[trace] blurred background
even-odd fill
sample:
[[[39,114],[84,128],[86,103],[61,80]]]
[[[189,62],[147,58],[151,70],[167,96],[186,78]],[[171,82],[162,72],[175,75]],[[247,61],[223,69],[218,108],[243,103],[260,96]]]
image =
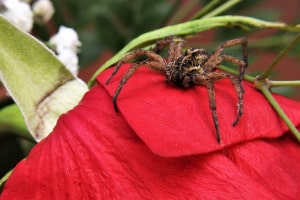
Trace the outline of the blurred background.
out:
[[[79,62],[80,66],[79,77],[87,82],[95,71],[108,59],[126,45],[129,41],[143,33],[162,27],[190,20],[209,1],[204,0],[98,0],[52,0],[55,10],[53,18],[45,25],[34,24],[32,34],[43,41],[48,41],[50,37],[56,33],[60,25],[71,27],[77,31],[80,40],[82,44],[79,55]],[[219,28],[216,30],[211,30],[200,33],[188,41],[188,46],[203,47],[212,50],[218,46],[221,42],[238,37],[245,36],[249,37],[249,66],[247,73],[254,75],[261,71],[271,64],[280,51],[285,48],[295,34],[286,31],[268,30],[247,31],[238,29],[228,28]],[[239,15],[252,16],[264,20],[284,22],[290,24],[299,24],[300,18],[299,12],[300,8],[300,0],[294,0],[284,1],[278,0],[254,0],[250,1],[242,1],[221,15]],[[12,133],[0,133],[0,177],[13,168],[18,161],[24,158],[35,143],[26,139],[19,138]],[[300,70],[300,45],[297,45],[285,58],[281,60],[272,75],[272,79],[281,80],[299,80]],[[274,91],[300,101],[300,87],[296,88],[280,88]],[[226,53],[239,57],[242,57],[240,47],[228,49]],[[220,0],[220,4],[227,2]],[[7,105],[3,103],[1,106]]]
[[[210,1],[204,0],[154,0],[150,1],[144,0],[52,0],[55,7],[55,13],[53,19],[45,26],[35,26],[34,33],[37,37],[47,41],[50,36],[56,33],[59,26],[64,25],[74,28],[78,33],[82,45],[79,56],[79,63],[81,67],[79,76],[84,80],[88,81],[92,74],[109,58],[126,45],[129,41],[143,33],[165,26],[174,24],[190,20],[200,9]],[[238,37],[245,36],[249,37],[249,53],[250,65],[248,73],[254,73],[263,69],[270,64],[275,57],[286,45],[291,38],[293,34],[274,30],[263,30],[252,32],[244,31],[237,29],[219,28],[221,29],[203,32],[189,42],[188,46],[200,46],[210,49],[214,49],[220,42]],[[251,1],[242,1],[229,10],[221,14],[253,16],[264,20],[277,21],[293,24],[299,23],[299,19],[300,1],[296,0],[283,1],[277,0],[255,0]],[[277,79],[292,80],[298,78],[299,68],[299,62],[297,52],[298,48],[296,48],[285,59],[281,61],[273,77]],[[300,95],[292,90],[283,93],[300,100]],[[220,0],[220,5],[227,0]]]

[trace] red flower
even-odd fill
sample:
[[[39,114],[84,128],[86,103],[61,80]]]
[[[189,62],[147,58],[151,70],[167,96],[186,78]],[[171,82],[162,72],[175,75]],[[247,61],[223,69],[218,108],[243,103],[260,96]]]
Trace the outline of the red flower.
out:
[[[115,113],[112,104],[112,96],[121,75],[129,66],[125,65],[109,86],[104,84],[111,71],[107,70],[98,77],[99,84],[89,91],[78,106],[60,118],[52,133],[45,139],[34,147],[27,159],[18,164],[5,186],[1,199],[145,199],[297,199],[300,195],[300,147],[297,141],[287,132],[288,130],[261,94],[248,84],[244,83],[245,89],[244,114],[236,127],[230,126],[236,115],[236,96],[230,81],[223,80],[216,83],[217,109],[223,146],[217,143],[210,110],[208,104],[207,89],[199,86],[184,90],[164,83],[164,76],[143,67],[125,85],[118,99],[119,113]],[[295,124],[300,124],[300,103],[276,95],[277,100]]]

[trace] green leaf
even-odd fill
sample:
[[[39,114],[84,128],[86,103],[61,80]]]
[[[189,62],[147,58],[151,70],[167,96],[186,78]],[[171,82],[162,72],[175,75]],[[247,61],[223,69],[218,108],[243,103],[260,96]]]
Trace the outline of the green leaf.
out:
[[[16,103],[19,107],[25,119],[28,128],[33,137],[38,141],[47,136],[54,126],[58,117],[76,105],[83,95],[87,90],[86,85],[81,81],[72,75],[48,48],[30,35],[24,32],[13,25],[0,15],[0,75],[1,79]]]
[[[191,21],[162,28],[146,33],[136,38],[129,43],[114,56],[101,66],[92,77],[89,82],[89,87],[93,84],[98,74],[107,68],[114,64],[123,56],[128,52],[140,47],[144,46],[150,43],[163,38],[174,35],[180,36],[191,35],[210,29],[218,27],[229,27],[240,28],[250,30],[257,28],[275,28],[284,30],[295,31],[300,31],[300,25],[290,26],[284,23],[276,22],[271,22],[265,21],[250,17],[238,16],[227,16],[222,16],[200,19]]]
[[[8,172],[0,179],[0,192],[2,187],[3,188],[4,187],[4,183],[7,181],[10,176],[12,172],[12,170]]]
[[[1,109],[0,112],[0,136],[2,132],[3,133],[11,132],[16,134],[27,139],[32,140],[33,140],[32,136],[29,133],[23,118],[21,112],[19,108],[16,104],[12,104]]]

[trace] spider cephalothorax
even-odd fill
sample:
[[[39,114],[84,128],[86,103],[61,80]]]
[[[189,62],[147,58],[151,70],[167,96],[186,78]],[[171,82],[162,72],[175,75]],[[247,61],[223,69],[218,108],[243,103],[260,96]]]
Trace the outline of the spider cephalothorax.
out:
[[[247,65],[247,42],[246,38],[239,38],[223,42],[213,53],[209,53],[205,49],[199,48],[189,48],[185,51],[183,50],[185,42],[186,41],[178,37],[170,37],[157,41],[155,47],[151,50],[139,49],[123,57],[118,63],[111,76],[107,79],[107,84],[118,71],[122,64],[140,56],[148,56],[145,60],[136,62],[135,61],[122,78],[113,97],[113,102],[115,110],[117,110],[116,100],[123,86],[140,66],[145,66],[165,74],[167,82],[171,82],[180,87],[187,88],[193,85],[204,85],[208,88],[209,103],[212,114],[214,125],[216,130],[217,140],[220,144],[221,143],[218,119],[216,111],[216,101],[215,96],[214,81],[220,80],[224,78],[230,79],[236,92],[238,98],[237,111],[237,116],[232,125],[235,126],[241,117],[243,110],[243,100],[244,90],[242,85],[242,81]],[[239,66],[239,76],[236,77],[229,73],[216,71],[223,60],[226,60],[234,64]],[[223,55],[221,54],[224,48],[240,44],[242,45],[243,61],[229,55]],[[159,55],[159,52],[169,45],[168,58],[166,59]]]
[[[190,48],[186,50],[185,54],[181,56],[174,61],[169,62],[166,66],[166,78],[168,82],[172,82],[176,84],[176,85],[180,87],[187,88],[192,85],[194,84],[193,77],[197,74],[201,74],[206,73],[207,69],[203,67],[206,61],[208,60],[209,56],[208,52],[204,49]]]

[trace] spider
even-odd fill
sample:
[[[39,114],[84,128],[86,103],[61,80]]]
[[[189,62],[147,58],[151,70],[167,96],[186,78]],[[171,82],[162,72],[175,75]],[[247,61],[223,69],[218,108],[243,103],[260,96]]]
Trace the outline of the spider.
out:
[[[216,108],[216,103],[214,83],[215,81],[227,78],[232,82],[238,99],[237,110],[237,116],[231,125],[236,126],[243,112],[243,103],[244,89],[242,85],[242,82],[247,64],[247,39],[243,37],[226,41],[221,44],[211,53],[202,48],[187,48],[184,52],[185,40],[179,37],[173,36],[157,41],[153,49],[151,50],[138,49],[120,59],[110,77],[107,79],[106,84],[108,84],[118,71],[123,63],[128,62],[133,59],[142,56],[146,56],[147,58],[141,61],[135,62],[122,77],[112,99],[115,111],[117,112],[117,98],[121,91],[123,86],[136,71],[139,67],[144,66],[165,74],[167,82],[173,82],[177,87],[187,88],[194,85],[203,85],[207,87],[210,108],[216,132],[217,142],[221,143],[218,118]],[[216,71],[223,60],[225,60],[239,66],[239,73],[238,77],[226,72]],[[223,55],[221,54],[224,49],[236,45],[242,45],[243,61],[229,55]],[[169,47],[167,60],[158,54],[167,46]]]

